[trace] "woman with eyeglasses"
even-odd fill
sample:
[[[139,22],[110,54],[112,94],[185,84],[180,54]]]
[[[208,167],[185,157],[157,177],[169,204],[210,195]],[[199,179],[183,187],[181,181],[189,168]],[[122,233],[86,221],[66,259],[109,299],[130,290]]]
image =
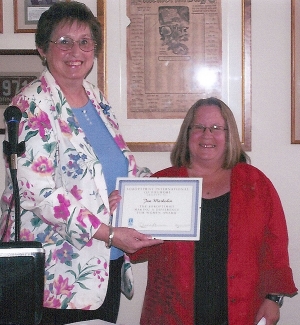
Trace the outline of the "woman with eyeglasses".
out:
[[[278,194],[269,179],[259,170],[249,164],[249,159],[242,147],[234,117],[228,106],[222,101],[216,98],[199,99],[189,110],[183,122],[176,142],[171,154],[172,167],[157,172],[152,177],[198,177],[203,178],[200,236],[200,241],[166,241],[161,245],[143,249],[131,256],[135,262],[148,260],[148,279],[141,319],[141,325],[242,325],[253,325],[265,318],[266,325],[275,325],[279,318],[279,308],[282,304],[283,296],[292,296],[298,291],[294,284],[288,256],[288,238],[285,217]]]
[[[137,167],[134,157],[123,140],[116,117],[100,90],[85,79],[92,68],[101,46],[101,35],[100,24],[89,9],[82,2],[56,2],[41,15],[37,26],[36,37],[36,46],[46,68],[39,78],[24,88],[12,99],[12,105],[19,107],[22,112],[22,118],[20,122],[19,141],[25,141],[26,151],[18,160],[18,175],[20,190],[21,222],[21,241],[41,241],[46,252],[44,303],[43,317],[41,324],[57,325],[93,319],[100,319],[114,323],[117,319],[120,301],[121,285],[125,294],[130,297],[133,289],[129,278],[131,269],[125,252],[132,253],[143,247],[162,243],[132,229],[124,228],[115,228],[110,225],[110,215],[118,196],[112,196],[109,200],[109,194],[114,191],[117,177],[150,176],[150,170]],[[4,229],[12,195],[12,186],[8,168],[7,171],[7,186],[2,196],[2,210],[1,231]],[[11,217],[4,241],[13,240],[14,228],[14,219]],[[124,276],[125,287],[121,281],[121,269]]]

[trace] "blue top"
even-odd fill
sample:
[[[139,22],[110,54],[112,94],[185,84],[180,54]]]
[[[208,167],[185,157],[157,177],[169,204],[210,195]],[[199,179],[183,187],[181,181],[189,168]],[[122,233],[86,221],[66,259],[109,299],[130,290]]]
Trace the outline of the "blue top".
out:
[[[117,177],[128,177],[128,162],[102,120],[96,111],[91,101],[89,101],[86,105],[80,108],[72,109],[72,110],[78,121],[80,126],[84,131],[89,142],[102,165],[104,177],[106,181],[107,188],[109,195],[116,187],[116,181]],[[112,247],[111,252],[111,260],[117,259],[123,255],[123,252],[119,249]]]

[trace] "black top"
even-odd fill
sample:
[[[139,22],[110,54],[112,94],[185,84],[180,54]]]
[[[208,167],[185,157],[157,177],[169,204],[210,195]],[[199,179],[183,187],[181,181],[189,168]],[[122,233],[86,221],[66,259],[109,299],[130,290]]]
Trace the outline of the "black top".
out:
[[[204,325],[219,325],[224,324],[228,321],[227,310],[227,275],[226,271],[227,267],[228,245],[228,222],[229,202],[230,194],[228,193],[213,199],[202,199],[201,219],[200,240],[196,242],[195,257],[196,282],[195,287],[195,324]]]

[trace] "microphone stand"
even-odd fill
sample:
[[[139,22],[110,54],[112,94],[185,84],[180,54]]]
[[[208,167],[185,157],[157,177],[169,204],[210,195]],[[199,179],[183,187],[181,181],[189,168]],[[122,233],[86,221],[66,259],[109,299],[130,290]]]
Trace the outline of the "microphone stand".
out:
[[[19,189],[17,179],[17,170],[15,169],[11,169],[11,174],[13,189],[13,198],[15,205],[15,242],[19,242],[20,240],[20,226],[21,228],[20,221],[20,200]]]
[[[14,200],[15,206],[15,242],[19,242],[20,240],[20,226],[21,222],[20,219],[20,199],[18,182],[17,177],[17,157],[21,156],[25,151],[25,143],[24,141],[20,142],[17,146],[17,153],[13,153],[12,150],[10,143],[4,139],[3,144],[3,151],[4,153],[8,158],[9,165],[12,182],[13,190],[13,195],[12,200]]]

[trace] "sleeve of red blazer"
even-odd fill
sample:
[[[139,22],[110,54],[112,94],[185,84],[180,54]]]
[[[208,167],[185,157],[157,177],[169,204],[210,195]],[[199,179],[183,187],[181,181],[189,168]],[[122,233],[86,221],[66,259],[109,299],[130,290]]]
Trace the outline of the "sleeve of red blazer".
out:
[[[280,199],[276,190],[271,182],[261,171],[254,167],[246,164],[239,164],[233,169],[231,183],[230,223],[229,238],[230,249],[239,251],[241,257],[235,263],[246,263],[250,260],[254,263],[258,263],[260,290],[261,294],[270,293],[283,293],[287,295],[294,295],[297,291],[293,280],[292,271],[289,264],[288,247],[288,235],[285,217],[282,205]],[[236,250],[235,244],[239,246]],[[253,267],[249,264],[249,268]]]

